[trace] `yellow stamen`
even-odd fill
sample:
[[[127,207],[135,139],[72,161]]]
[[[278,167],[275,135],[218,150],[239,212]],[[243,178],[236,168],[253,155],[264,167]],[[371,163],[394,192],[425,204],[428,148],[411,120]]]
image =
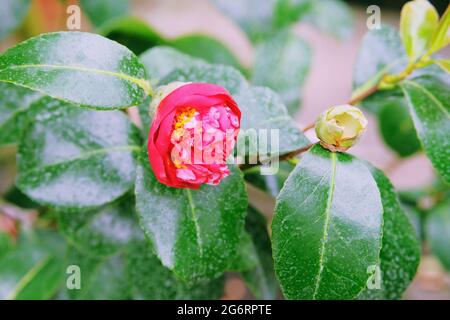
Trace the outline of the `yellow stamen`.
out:
[[[186,110],[181,112],[175,119],[174,128],[175,130],[182,129],[184,128],[185,124],[189,122],[195,115],[196,111],[197,113],[196,109],[192,108],[190,108]]]

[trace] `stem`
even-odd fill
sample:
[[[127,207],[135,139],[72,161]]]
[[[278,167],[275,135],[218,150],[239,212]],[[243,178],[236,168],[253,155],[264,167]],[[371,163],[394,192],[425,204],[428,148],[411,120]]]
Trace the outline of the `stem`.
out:
[[[355,105],[367,98],[379,90],[381,81],[370,87],[356,96],[351,98],[348,103],[350,105]]]
[[[310,144],[306,146],[295,150],[289,153],[282,155],[284,156],[279,157],[278,161],[288,160],[298,155],[307,151],[313,146],[316,144]],[[254,167],[262,165],[262,164],[258,159],[257,163],[253,164],[243,164],[239,166],[240,169],[244,171],[246,171]]]
[[[309,131],[309,130],[314,128],[315,126],[315,122],[312,123],[305,127],[302,131],[305,132]]]
[[[411,74],[417,67],[417,65],[423,60],[419,60],[419,61],[415,63],[411,63],[402,71],[398,74],[394,75],[386,75],[382,78],[380,82],[380,86],[389,86],[387,87],[394,85],[403,80]]]

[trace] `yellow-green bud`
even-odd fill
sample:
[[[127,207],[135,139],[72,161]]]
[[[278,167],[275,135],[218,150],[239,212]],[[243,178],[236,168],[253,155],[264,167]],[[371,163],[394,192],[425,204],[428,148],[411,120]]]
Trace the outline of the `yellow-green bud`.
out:
[[[157,89],[152,97],[152,102],[151,100],[149,111],[151,116],[155,113],[161,101],[172,92],[177,89],[189,83],[190,82],[180,82],[176,81],[168,84],[164,86],[161,86]]]
[[[345,151],[356,143],[359,138],[364,132],[367,126],[367,120],[361,110],[350,105],[341,105],[332,107],[320,115],[315,124],[315,131],[317,136],[320,140],[320,144],[324,147],[334,152],[338,151],[341,152]]]

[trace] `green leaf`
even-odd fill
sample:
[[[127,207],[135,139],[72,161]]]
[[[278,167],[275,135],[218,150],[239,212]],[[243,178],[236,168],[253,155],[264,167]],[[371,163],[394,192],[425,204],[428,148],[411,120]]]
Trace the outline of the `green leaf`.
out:
[[[191,34],[189,35],[181,36],[169,42],[169,45],[189,55],[206,60],[211,63],[218,64],[222,64],[232,66],[240,70],[245,69],[240,64],[234,55],[226,46],[219,41],[209,36],[200,34]]]
[[[161,84],[167,84],[174,81],[191,82],[206,82],[219,85],[225,88],[233,95],[234,95],[249,87],[245,79],[240,72],[233,68],[228,66],[206,64],[204,65],[192,65],[186,68],[177,69],[172,72],[166,77],[162,79]]]
[[[432,253],[437,256],[440,261],[445,268],[450,271],[450,253],[448,249],[450,241],[450,203],[447,199],[429,212],[429,216],[426,223],[426,230],[429,243],[431,247]]]
[[[151,47],[165,44],[167,41],[160,33],[150,26],[144,21],[138,18],[126,16],[119,18],[110,21],[97,30],[98,33],[123,45],[128,48],[136,54],[140,54]]]
[[[2,40],[11,33],[21,24],[27,13],[29,9],[31,1],[29,0],[2,0],[2,7],[0,11],[0,40]]]
[[[131,289],[126,274],[125,260],[122,254],[118,254],[102,259],[97,259],[83,254],[70,247],[66,260],[67,266],[75,266],[79,267],[81,289],[72,288],[74,289],[65,288],[60,294],[59,299],[86,300],[121,300],[129,298]],[[68,277],[67,282],[70,280]]]
[[[150,91],[149,85],[145,77],[145,69],[136,56],[126,48],[112,41],[94,34],[77,32],[60,32],[46,34],[30,39],[8,50],[0,56],[0,82],[9,82],[38,91],[55,98],[73,103],[87,108],[110,109],[128,107],[142,103]]]
[[[27,120],[27,112],[31,104],[42,96],[40,93],[21,87],[12,84],[0,82],[0,145],[14,144],[17,143],[23,130]]]
[[[177,50],[166,46],[158,46],[148,50],[141,54],[139,58],[146,68],[149,78],[156,83],[175,70],[188,68],[192,66],[200,66],[206,64],[203,60],[192,57]]]
[[[368,268],[379,265],[379,256],[381,247],[382,215],[383,210],[377,185],[364,163],[347,154],[331,153],[317,144],[303,158],[286,182],[278,197],[272,228],[272,242],[276,273],[285,296],[290,299],[349,299],[356,298],[361,290],[365,288],[369,276]]]
[[[3,196],[4,200],[21,208],[26,209],[35,209],[39,210],[44,209],[39,204],[33,201],[16,187],[17,186],[14,186]]]
[[[239,24],[240,26],[247,34],[252,41],[256,42],[262,39],[273,30],[272,23],[273,25],[273,14],[275,7],[276,0],[267,0],[263,1],[255,0],[243,0],[239,1],[219,0],[213,0],[215,5],[228,16]]]
[[[246,220],[246,230],[251,237],[253,250],[257,259],[256,264],[253,268],[243,271],[242,275],[247,285],[254,296],[258,299],[264,299],[271,300],[275,299],[279,289],[277,280],[275,276],[270,238],[267,231],[267,222],[264,216],[263,216],[253,208],[249,207]]]
[[[235,259],[232,264],[229,268],[230,271],[237,272],[242,272],[247,271],[256,267],[258,263],[258,259],[255,248],[250,235],[245,229],[241,236],[240,243],[238,247],[238,253]]]
[[[52,298],[56,293],[62,284],[64,276],[64,263],[63,259],[64,249],[64,244],[59,236],[52,232],[40,230],[34,231],[30,231],[22,230],[18,241],[0,260],[0,299],[12,299],[43,300]]]
[[[387,177],[379,170],[368,164],[366,165],[372,173],[380,192],[383,209],[383,230],[382,247],[380,255],[381,285],[381,289],[367,289],[361,293],[360,298],[365,299],[381,299],[385,300],[400,299],[414,277],[420,260],[420,248],[416,233],[409,220],[402,208],[393,187]]]
[[[422,236],[422,212],[417,208],[411,205],[403,203],[401,203],[401,205],[405,213],[414,229],[416,236],[417,240],[421,240]],[[402,200],[401,197],[400,200]]]
[[[134,208],[134,202],[126,197],[119,201],[105,206],[96,210],[89,211],[69,212],[60,212],[58,215],[58,224],[60,232],[64,234],[68,241],[79,251],[94,258],[99,258],[112,255],[118,252],[124,248],[139,230],[135,222],[136,220]]]
[[[2,258],[2,257],[8,253],[13,247],[13,240],[11,236],[3,231],[4,230],[0,230],[0,262]]]
[[[290,25],[300,20],[312,9],[314,5],[312,0],[277,0],[276,3],[274,15],[274,23],[277,28],[282,28]]]
[[[311,61],[311,49],[305,42],[292,32],[287,30],[283,30],[267,38],[258,45],[256,51],[255,64],[252,79],[252,84],[260,86],[266,86],[277,92],[283,100],[292,115],[299,109],[300,103],[300,90],[309,72],[309,68]]]
[[[450,59],[439,59],[434,61],[434,63],[438,65],[440,67],[447,73],[450,73]]]
[[[385,143],[401,157],[406,157],[415,153],[421,149],[420,141],[418,140],[416,131],[412,120],[409,114],[408,107],[403,95],[398,89],[394,92],[390,91],[391,95],[378,101],[380,110],[378,112],[378,119],[380,131],[383,139]]]
[[[128,14],[130,7],[129,0],[98,0],[94,1],[90,0],[80,0],[80,4],[84,12],[88,17],[91,22],[97,27],[100,27],[106,23],[110,21],[121,17]]]
[[[411,62],[414,62],[423,54],[430,44],[431,39],[438,27],[439,16],[433,5],[427,0],[416,0],[407,2],[403,7],[401,12],[400,27],[400,32],[405,50],[408,55]]]
[[[394,74],[403,70],[406,65],[407,61],[400,37],[397,31],[391,27],[387,26],[383,26],[379,29],[368,31],[362,41],[357,58],[354,70],[353,81],[355,95],[360,91],[375,84],[386,73],[390,73]]]
[[[198,190],[183,189],[167,187],[156,180],[149,163],[147,153],[143,151],[141,162],[137,169],[136,190],[136,206],[141,225],[147,237],[151,240],[155,252],[164,266],[172,270],[182,279],[188,282],[192,282],[203,278],[213,278],[218,276],[230,267],[236,256],[243,228],[247,201],[245,186],[241,173],[234,167],[230,168],[232,173],[217,186],[204,185]]]
[[[401,87],[407,100],[417,133],[425,151],[432,163],[434,167],[447,183],[450,183],[450,167],[448,164],[450,157],[450,94],[449,85],[434,76],[421,76],[410,80],[406,80],[402,82]]]
[[[19,175],[17,181],[17,186],[30,198],[40,203],[63,210],[76,210],[92,208],[103,205],[116,199],[133,187],[135,175],[136,156],[141,144],[139,131],[121,111],[97,111],[81,109],[60,101],[46,97],[34,103],[31,107],[37,116],[25,131],[20,142],[18,156]]]
[[[224,281],[223,277],[210,281],[203,281],[192,286],[189,286],[176,277],[170,270],[164,267],[158,259],[152,252],[150,244],[143,241],[137,241],[129,246],[126,256],[127,260],[126,269],[128,278],[132,287],[132,298],[137,299],[165,300],[172,299],[218,299],[223,293]]]
[[[218,40],[204,34],[195,33],[181,36],[173,39],[166,37],[144,21],[133,17],[125,17],[111,21],[100,29],[101,34],[122,44],[137,54],[141,54],[148,49],[157,46],[169,46],[185,53],[212,63],[223,64],[233,66],[241,70],[244,70],[240,63],[228,47]]]
[[[276,174],[270,175],[261,175],[260,167],[255,167],[251,169],[244,171],[246,181],[250,182],[253,185],[261,190],[265,191],[274,197],[277,197],[283,186],[286,180],[295,166],[287,162],[284,161],[279,163],[279,167]]]
[[[263,133],[261,130],[267,130],[267,149],[262,139],[258,139],[258,146],[251,146],[247,149],[243,150],[244,145],[238,145],[238,154],[242,155],[246,154],[252,156],[259,154],[273,156],[285,154],[297,149],[304,147],[309,144],[308,139],[299,130],[297,125],[287,112],[286,108],[278,95],[268,88],[258,87],[251,87],[246,90],[241,91],[239,95],[235,96],[237,102],[242,112],[241,127],[239,140],[247,139],[251,141],[251,137]],[[275,134],[278,130],[279,139],[272,139],[272,134]]]
[[[306,15],[305,14],[304,20],[312,24],[321,30],[334,36],[340,39],[347,39],[352,35],[353,29],[353,19],[352,12],[348,4],[340,0],[322,0],[320,1],[312,1],[312,7]]]
[[[138,110],[140,119],[142,124],[142,136],[145,140],[147,136],[148,136],[151,123],[153,118],[153,113],[151,116],[150,112],[150,108],[149,107],[151,102],[151,98],[149,96],[142,104],[138,106]]]

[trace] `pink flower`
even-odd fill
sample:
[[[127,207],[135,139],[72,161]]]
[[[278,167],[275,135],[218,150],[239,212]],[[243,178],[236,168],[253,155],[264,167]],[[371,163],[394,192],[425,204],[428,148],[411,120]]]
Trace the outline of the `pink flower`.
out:
[[[201,184],[209,184],[216,185],[230,173],[225,161],[234,148],[240,126],[241,113],[235,101],[225,89],[217,85],[202,83],[174,83],[162,88],[158,98],[158,93],[154,100],[157,110],[149,133],[148,148],[149,160],[156,178],[162,183],[172,187],[198,189]]]

